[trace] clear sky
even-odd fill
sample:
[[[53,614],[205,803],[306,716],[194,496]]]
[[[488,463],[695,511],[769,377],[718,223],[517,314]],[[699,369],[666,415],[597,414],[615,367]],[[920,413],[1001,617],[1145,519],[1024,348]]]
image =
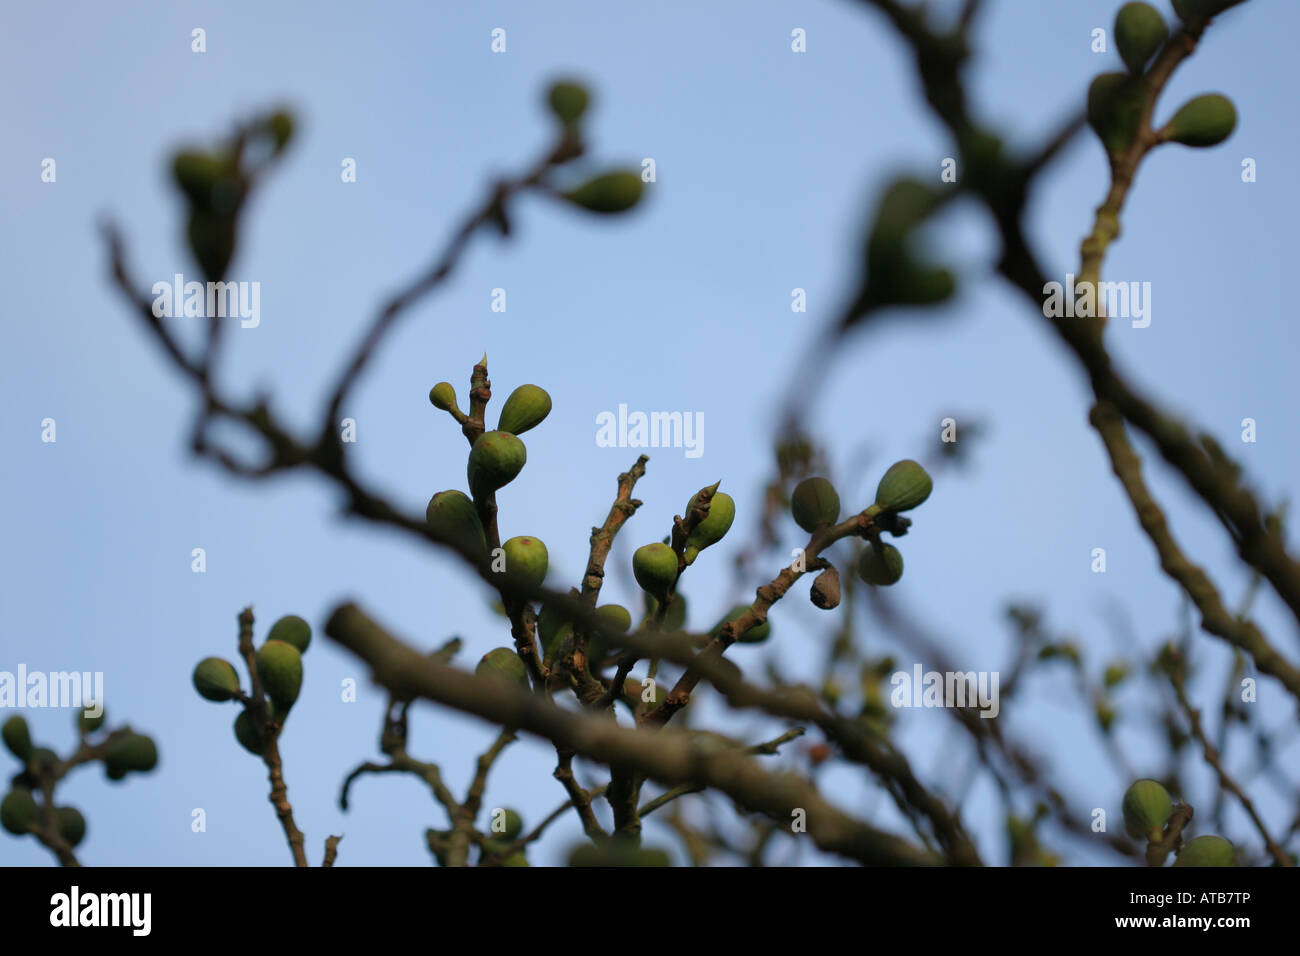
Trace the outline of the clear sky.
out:
[[[237,611],[251,602],[263,629],[284,612],[306,615],[318,630],[335,602],[350,596],[424,648],[462,634],[465,666],[509,637],[483,589],[446,558],[337,515],[338,495],[313,477],[240,484],[187,456],[192,397],[110,288],[95,218],[118,218],[141,284],[193,273],[166,158],[181,143],[210,141],[247,111],[287,102],[299,112],[301,137],[250,209],[232,278],[261,282],[261,325],[230,329],[225,386],[241,395],[265,385],[290,420],[305,429],[376,304],[427,263],[496,173],[523,169],[550,135],[540,93],[556,74],[579,76],[596,92],[589,128],[593,168],[655,159],[658,179],[635,214],[601,222],[539,197],[518,203],[513,241],[478,240],[450,282],[411,313],[382,349],[344,411],[358,423],[355,455],[365,476],[414,512],[437,490],[465,486],[463,438],[425,396],[443,378],[461,387],[485,350],[497,396],[532,381],[554,396],[552,416],[527,438],[528,468],[500,496],[502,533],[540,535],[567,584],[581,574],[589,535],[638,450],[596,446],[595,416],[619,407],[704,414],[703,455],[656,449],[637,494],[645,503],[613,553],[607,595],[632,603],[631,548],[662,537],[695,490],[720,478],[737,503],[736,544],[757,519],[777,401],[806,342],[844,301],[875,188],[902,167],[933,178],[952,149],[922,104],[909,60],[880,16],[847,0],[590,3],[14,4],[0,33],[6,147],[0,153],[0,279],[6,292],[0,387],[4,487],[0,560],[0,669],[104,671],[110,715],[158,737],[161,771],[117,787],[83,769],[60,792],[87,814],[86,863],[284,865],[290,858],[266,796],[265,769],[232,740],[233,709],[202,702],[189,686],[193,663],[210,654],[234,657]],[[1034,600],[1099,658],[1163,641],[1176,625],[1179,594],[1160,573],[1086,421],[1087,384],[1035,313],[987,270],[993,232],[971,208],[945,217],[942,244],[965,280],[957,302],[932,316],[907,315],[849,340],[826,366],[810,422],[829,448],[846,507],[863,508],[887,463],[929,451],[945,416],[989,422],[966,471],[945,471],[907,539],[899,602],[939,635],[962,668],[993,671],[1008,664],[1007,600]],[[1141,170],[1106,276],[1153,283],[1151,327],[1113,327],[1111,346],[1125,370],[1220,439],[1271,501],[1298,491],[1292,281],[1297,208],[1294,44],[1300,5],[1255,0],[1224,18],[1166,91],[1160,116],[1201,91],[1229,93],[1241,116],[1234,138],[1215,150],[1160,149]],[[314,863],[328,833],[346,833],[338,863],[427,865],[423,829],[446,821],[417,780],[391,777],[361,780],[348,815],[337,809],[338,783],[355,763],[375,757],[382,699],[357,662],[320,637],[307,656],[305,690],[282,740],[291,798]],[[1090,50],[1092,28],[1109,27],[1117,1],[988,0],[970,73],[975,108],[1019,144],[1032,144],[1082,103],[1090,78],[1120,61]],[[1006,729],[1051,761],[1077,806],[1117,808],[1124,785],[1071,705],[1066,679],[1037,681]],[[1038,184],[1030,224],[1048,270],[1064,279],[1107,183],[1101,147],[1086,133]],[[529,740],[508,751],[490,785],[486,806],[516,806],[530,824],[562,802],[551,749]],[[417,706],[411,746],[461,790],[492,729],[429,705]],[[1153,467],[1177,536],[1234,601],[1246,583],[1216,522],[1193,508],[1177,477]],[[811,674],[822,656],[826,629],[801,592],[774,610],[771,648],[791,674]],[[691,569],[692,625],[705,627],[761,579],[734,585],[725,542]],[[948,717],[929,710],[902,715],[902,733],[921,773],[944,791],[961,785],[940,749]],[[855,772],[837,772],[830,785],[842,805],[888,827],[898,825]],[[994,805],[978,786],[964,809],[989,859],[1004,859]],[[1280,649],[1297,658],[1296,626],[1266,592],[1256,613]],[[69,713],[28,712],[37,740],[65,751],[73,739]],[[568,820],[533,853],[534,862],[555,862],[578,833]],[[44,848],[5,836],[0,861],[43,865]],[[1293,712],[1265,680],[1260,704],[1277,722]],[[1242,418],[1258,421],[1258,442],[1240,442]],[[1242,157],[1258,161],[1258,182],[1241,182]],[[808,312],[791,312],[791,289],[807,290]],[[1090,572],[1094,547],[1107,549],[1107,573]],[[346,678],[359,680],[359,702],[339,700]],[[192,28],[206,29],[207,53],[191,53]],[[357,183],[339,181],[343,158],[356,159]],[[207,573],[190,572],[194,547],[206,549]],[[737,647],[736,659],[757,664],[768,651]],[[791,52],[792,29],[806,30],[807,53]],[[44,158],[57,161],[57,182],[40,181]],[[1116,608],[1128,618],[1131,638],[1110,626]],[[56,420],[57,442],[40,441],[44,418]],[[506,30],[506,53],[489,49],[495,27]],[[206,811],[207,832],[191,832],[193,809]],[[507,290],[507,311],[490,310],[495,288]]]

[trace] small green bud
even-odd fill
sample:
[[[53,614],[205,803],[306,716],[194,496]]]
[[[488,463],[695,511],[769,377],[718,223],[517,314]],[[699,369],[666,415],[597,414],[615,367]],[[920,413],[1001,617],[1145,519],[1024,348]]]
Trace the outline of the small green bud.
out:
[[[298,698],[303,679],[301,653],[294,645],[278,640],[269,640],[256,651],[255,660],[260,683],[272,701],[282,710],[287,712]]]
[[[518,387],[507,397],[499,416],[498,429],[503,432],[519,435],[535,427],[543,421],[551,411],[552,403],[550,395],[543,389],[535,385],[526,384]]]
[[[1101,140],[1106,151],[1112,156],[1123,153],[1130,145],[1141,121],[1146,95],[1141,82],[1127,73],[1102,73],[1093,80],[1088,92],[1087,114],[1090,125]]]
[[[904,459],[891,466],[879,482],[874,503],[883,510],[898,513],[916,508],[928,498],[932,490],[932,480],[924,468],[914,460]]]
[[[1119,54],[1132,74],[1140,74],[1146,64],[1168,38],[1168,29],[1162,16],[1156,9],[1147,3],[1134,1],[1123,4],[1117,14],[1114,26],[1114,35]]]
[[[476,667],[475,674],[480,677],[486,677],[520,684],[526,688],[528,684],[527,670],[523,662],[512,648],[500,647],[492,650],[483,656]]]
[[[459,410],[455,388],[451,383],[443,381],[437,384],[429,391],[429,402],[435,407],[443,411]]]
[[[586,111],[589,103],[589,94],[585,87],[574,82],[561,81],[551,84],[547,94],[547,102],[552,112],[560,122],[567,126],[576,123]]]
[[[676,580],[678,570],[677,557],[669,546],[658,541],[641,547],[634,552],[633,561],[633,568],[635,579],[640,587],[658,600],[663,601]]]
[[[310,624],[300,616],[294,615],[286,615],[274,622],[267,635],[267,640],[278,640],[293,645],[301,654],[306,652],[311,642],[312,632]]]
[[[503,808],[501,815],[494,813],[490,824],[492,835],[507,844],[517,839],[523,832],[523,822],[521,817],[515,810],[508,808]],[[503,829],[497,829],[499,825]]]
[[[766,641],[771,636],[771,628],[770,621],[766,620],[750,628],[736,639],[738,643],[754,644]],[[750,611],[750,606],[741,604],[733,607],[714,627],[712,633],[715,637],[720,633],[724,625],[742,616]]]
[[[794,489],[791,499],[791,511],[795,521],[805,531],[811,533],[820,527],[836,524],[840,513],[840,500],[836,490],[829,480],[823,477],[810,477],[800,482]]]
[[[33,746],[28,725],[24,717],[16,715],[7,719],[0,730],[0,734],[7,749],[24,765],[30,760],[33,750]]]
[[[1133,783],[1124,794],[1122,809],[1126,830],[1129,836],[1135,840],[1158,839],[1173,810],[1172,800],[1168,792],[1159,782],[1152,779],[1142,779]]]
[[[148,736],[136,733],[131,733],[112,742],[105,754],[105,763],[111,777],[117,771],[149,772],[155,768],[158,762],[158,752],[155,742]]]
[[[889,544],[881,544],[879,551],[873,544],[863,548],[858,561],[857,570],[859,575],[865,582],[880,586],[888,586],[894,584],[901,578],[903,571],[903,558],[897,548]]]
[[[475,505],[467,495],[457,490],[447,490],[435,494],[430,500],[426,509],[426,519],[431,529],[437,534],[471,553],[486,552],[486,536]]]
[[[224,702],[233,698],[240,692],[240,681],[237,671],[231,663],[219,657],[209,657],[200,661],[194,670],[192,676],[193,684],[200,696],[209,701]]]
[[[56,825],[60,835],[69,845],[74,848],[83,841],[86,831],[86,821],[80,811],[72,806],[55,808]]]
[[[78,713],[77,719],[77,723],[80,730],[85,733],[92,733],[100,729],[106,720],[106,710],[101,705],[99,715],[94,717],[88,716],[83,711]]]
[[[614,214],[623,212],[635,206],[641,198],[643,187],[642,180],[636,172],[620,171],[597,176],[573,190],[562,194],[563,198],[589,211],[604,214]]]
[[[1128,665],[1122,662],[1117,662],[1109,665],[1105,668],[1103,675],[1103,683],[1106,688],[1112,688],[1120,684],[1128,677],[1130,672]]]
[[[506,541],[502,546],[505,558],[505,572],[507,576],[513,576],[524,583],[539,587],[544,582],[548,569],[548,552],[545,544],[539,538],[526,536],[517,536]]]
[[[13,835],[23,835],[36,825],[39,810],[30,791],[24,788],[16,787],[7,794],[0,803],[0,826]]]
[[[1223,837],[1215,835],[1201,835],[1187,842],[1173,863],[1174,867],[1235,867],[1237,863],[1233,845]]]
[[[287,145],[294,134],[294,121],[292,115],[285,110],[275,111],[267,120],[266,127],[272,138],[275,151],[280,153]]]
[[[1237,120],[1236,110],[1231,100],[1220,94],[1207,94],[1193,98],[1181,107],[1165,127],[1164,135],[1170,141],[1193,147],[1208,147],[1216,145],[1227,139],[1235,128]]]
[[[477,438],[469,454],[467,470],[469,485],[475,498],[484,498],[514,480],[526,463],[526,449],[522,441],[511,433],[499,430],[485,433]]]
[[[693,563],[694,557],[701,551],[722,540],[732,524],[735,516],[735,505],[733,499],[726,493],[715,491],[712,496],[707,517],[694,528],[687,537],[684,557],[688,565]],[[700,497],[698,492],[689,503],[682,517],[686,518],[695,507]]]

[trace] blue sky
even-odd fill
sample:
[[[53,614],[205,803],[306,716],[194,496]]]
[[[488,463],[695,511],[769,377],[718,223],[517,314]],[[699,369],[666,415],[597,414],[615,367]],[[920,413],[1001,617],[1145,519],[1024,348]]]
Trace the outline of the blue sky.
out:
[[[282,613],[302,613],[318,628],[337,601],[350,596],[422,647],[462,634],[466,666],[508,638],[485,593],[449,560],[387,532],[338,518],[338,495],[318,480],[296,475],[254,485],[232,481],[186,454],[192,398],[109,286],[95,219],[110,212],[124,229],[141,284],[196,271],[185,254],[181,206],[164,170],[178,144],[211,141],[244,113],[285,102],[299,111],[301,136],[249,210],[232,277],[262,283],[262,324],[231,331],[223,385],[240,396],[267,386],[282,414],[305,430],[376,305],[426,264],[497,174],[524,169],[551,133],[541,92],[555,75],[581,77],[596,93],[589,124],[592,169],[655,158],[658,180],[637,212],[605,222],[536,196],[519,201],[511,243],[480,237],[448,284],[413,310],[386,343],[343,412],[358,423],[355,456],[365,477],[413,512],[436,490],[464,486],[464,439],[425,397],[437,380],[463,386],[484,351],[498,397],[527,381],[549,389],[555,411],[528,439],[528,468],[500,494],[502,535],[540,535],[566,582],[578,582],[590,533],[638,450],[596,446],[595,416],[619,407],[704,414],[704,454],[653,449],[638,512],[613,554],[607,596],[632,603],[631,549],[661,537],[696,489],[719,479],[738,503],[737,530],[691,570],[692,625],[704,627],[761,581],[734,582],[727,552],[753,529],[769,464],[770,430],[796,357],[843,303],[876,187],[900,168],[934,177],[951,148],[921,102],[908,58],[878,15],[844,1],[694,4],[314,4],[297,12],[250,3],[18,6],[0,39],[9,144],[0,157],[8,315],[0,357],[5,533],[0,558],[0,669],[103,670],[111,715],[159,738],[161,772],[116,787],[83,770],[61,792],[88,815],[87,863],[278,865],[289,862],[258,762],[236,747],[229,729],[236,712],[197,699],[188,675],[201,656],[234,656],[236,612],[251,602],[263,629]],[[888,463],[928,452],[946,415],[989,422],[965,472],[945,471],[904,544],[908,572],[895,591],[965,669],[993,670],[1007,664],[1006,600],[1032,599],[1100,658],[1128,650],[1107,623],[1120,607],[1143,648],[1170,636],[1180,602],[1122,497],[1086,418],[1088,387],[1041,318],[987,271],[993,232],[972,208],[946,215],[936,241],[964,279],[958,300],[933,315],[905,315],[849,340],[826,366],[809,422],[828,445],[845,507],[863,508]],[[1153,283],[1152,326],[1112,328],[1111,347],[1125,371],[1221,440],[1271,501],[1297,492],[1290,268],[1297,206],[1294,50],[1300,7],[1256,1],[1224,18],[1166,91],[1159,116],[1201,91],[1229,93],[1241,116],[1234,138],[1215,150],[1161,149],[1142,167],[1106,277]],[[320,639],[306,657],[307,683],[282,742],[291,797],[314,863],[326,834],[344,832],[339,864],[427,864],[422,830],[445,820],[418,782],[394,777],[361,780],[347,816],[335,803],[341,777],[375,752],[382,700],[358,663]],[[1017,144],[1032,144],[1082,103],[1091,76],[1120,62],[1089,50],[1092,27],[1109,27],[1116,4],[989,0],[970,73],[975,109]],[[1123,786],[1059,685],[1043,679],[1006,718],[1009,730],[1052,761],[1077,805],[1117,808]],[[1082,134],[1034,193],[1029,228],[1053,276],[1076,271],[1078,245],[1106,188],[1103,151]],[[1234,600],[1246,583],[1216,522],[1192,506],[1180,480],[1155,465],[1149,475],[1183,544]],[[531,823],[563,801],[550,748],[528,740],[508,751],[488,789],[487,806],[516,806]],[[422,704],[411,744],[461,791],[491,728]],[[742,664],[775,653],[792,675],[814,673],[827,629],[800,593],[774,611],[769,649],[736,648]],[[901,731],[919,770],[943,790],[959,786],[942,757],[946,715],[904,713]],[[896,824],[854,770],[827,778],[836,800],[885,826]],[[990,859],[1002,845],[989,794],[977,786],[964,810]],[[1296,625],[1265,592],[1256,613],[1278,646],[1296,659]],[[68,712],[28,713],[38,740],[64,750],[72,741]],[[554,862],[577,837],[569,820],[534,851],[534,862]],[[5,837],[0,860],[45,864],[42,847]],[[1275,724],[1292,711],[1268,681],[1260,703]],[[1108,573],[1090,572],[1092,548],[1107,548]],[[340,702],[341,680],[361,683],[359,702]],[[1258,420],[1258,442],[1238,440],[1243,417]],[[357,183],[339,182],[343,157],[357,160]],[[807,289],[808,312],[790,312],[794,287]],[[190,52],[192,28],[206,29],[207,53]],[[207,573],[190,572],[192,548],[206,549]],[[43,158],[57,160],[57,183],[40,182]],[[1258,182],[1240,181],[1245,156],[1258,161]],[[57,443],[40,442],[42,419],[57,421]],[[790,51],[793,28],[807,31],[807,53]],[[494,27],[506,29],[507,52],[489,50]],[[193,808],[205,809],[207,832],[190,832]],[[507,312],[490,311],[494,288],[507,290]]]

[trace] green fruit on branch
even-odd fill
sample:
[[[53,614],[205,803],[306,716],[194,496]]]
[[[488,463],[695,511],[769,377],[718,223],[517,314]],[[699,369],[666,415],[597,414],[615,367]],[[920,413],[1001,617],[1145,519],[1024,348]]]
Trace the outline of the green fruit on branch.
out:
[[[297,699],[302,685],[303,673],[301,655],[297,647],[284,641],[269,640],[256,651],[255,659],[258,676],[267,694],[280,710],[287,713]]]
[[[29,790],[19,787],[10,791],[0,802],[0,826],[10,833],[16,835],[23,835],[36,825],[39,811],[35,800]]]
[[[657,600],[663,601],[676,581],[678,569],[677,556],[669,546],[658,541],[641,547],[636,550],[633,557],[633,566],[634,576],[639,586]]]
[[[7,749],[21,762],[25,765],[30,760],[33,750],[33,746],[28,725],[25,719],[21,716],[16,715],[7,719],[0,730],[0,734]]]
[[[1180,19],[1186,24],[1190,24],[1207,19],[1240,2],[1240,0],[1173,0],[1173,7]]]
[[[507,398],[499,415],[498,429],[509,434],[519,435],[535,427],[543,421],[551,411],[552,403],[550,395],[543,389],[535,385],[526,384],[518,387]]]
[[[588,842],[577,846],[571,852],[568,859],[568,867],[667,867],[671,865],[668,853],[661,849],[636,846],[625,840],[611,840],[600,846]]]
[[[74,848],[83,841],[86,831],[86,821],[80,811],[73,807],[68,806],[56,808],[55,813],[56,826],[60,835],[68,845]]]
[[[500,815],[494,813],[491,822],[491,830],[493,837],[508,843],[513,842],[523,833],[523,822],[521,817],[515,810],[505,807]],[[503,829],[496,829],[499,825]]]
[[[43,774],[52,771],[60,762],[58,755],[51,749],[44,747],[35,747],[28,762],[29,769],[38,774]]]
[[[240,692],[240,680],[235,667],[227,660],[217,657],[209,657],[200,661],[193,671],[192,680],[195,688],[201,697],[209,701],[222,702],[232,699]]]
[[[1208,147],[1216,145],[1227,139],[1235,128],[1237,120],[1236,110],[1231,100],[1220,94],[1206,94],[1192,99],[1177,111],[1161,133],[1167,140],[1194,147]]]
[[[733,500],[728,494],[715,490],[710,501],[708,514],[688,535],[685,545],[684,559],[687,565],[691,565],[699,552],[722,540],[734,521],[735,515],[735,505]],[[701,493],[697,493],[689,503],[682,517],[687,518],[700,500]]]
[[[841,584],[838,572],[833,565],[823,570],[814,581],[810,591],[810,600],[816,607],[826,610],[833,609],[839,605],[841,598]]]
[[[544,581],[548,570],[549,562],[547,547],[538,537],[518,536],[509,539],[502,545],[505,557],[505,573],[523,583],[533,586],[540,586]]]
[[[127,772],[124,768],[117,766],[112,766],[105,764],[105,776],[111,781],[120,781],[125,778]]]
[[[429,402],[435,407],[443,411],[459,410],[455,388],[451,383],[443,381],[437,384],[429,391]]]
[[[614,214],[623,212],[635,206],[641,198],[643,187],[642,180],[636,172],[618,171],[597,176],[573,190],[560,194],[567,200],[589,211],[602,214]]]
[[[286,111],[281,110],[273,113],[266,121],[266,128],[271,136],[274,148],[277,153],[283,151],[293,136],[294,128],[294,121],[292,115]]]
[[[1237,863],[1235,852],[1231,843],[1223,837],[1215,835],[1201,835],[1187,842],[1179,853],[1173,865],[1177,867],[1235,867]]]
[[[261,738],[251,712],[247,709],[243,709],[236,718],[233,725],[234,735],[241,746],[247,751],[255,756],[261,756],[263,751]]]
[[[1140,80],[1127,73],[1102,73],[1094,79],[1088,91],[1087,108],[1088,121],[1110,155],[1115,156],[1124,153],[1131,144],[1140,124],[1146,99],[1146,93]]]
[[[771,634],[771,622],[765,619],[736,638],[736,642],[750,644],[761,643],[767,640]],[[712,633],[715,637],[720,633],[724,625],[743,616],[751,610],[750,606],[741,604],[733,607],[714,627]]]
[[[106,710],[101,706],[99,715],[94,717],[88,716],[83,712],[78,714],[77,723],[80,730],[85,733],[92,733],[100,729],[106,720]]]
[[[310,624],[300,616],[294,615],[286,615],[274,622],[267,635],[267,640],[278,640],[293,645],[301,654],[306,652],[311,642],[312,632]]]
[[[811,477],[803,480],[794,489],[791,499],[791,511],[795,521],[803,530],[810,533],[814,532],[817,528],[835,524],[838,520],[840,512],[840,500],[836,490],[829,480],[823,477]]]
[[[632,619],[629,610],[621,605],[615,604],[609,604],[596,608],[595,613],[613,630],[620,633],[626,633],[631,629]]]
[[[530,866],[524,853],[521,851],[513,854],[503,860],[500,866],[507,867],[526,867]]]
[[[172,172],[174,180],[194,206],[206,207],[210,205],[214,188],[227,176],[228,167],[220,158],[210,153],[199,151],[185,150],[175,154],[172,163]]]
[[[470,489],[475,498],[484,498],[514,480],[526,463],[526,449],[521,440],[511,433],[499,430],[485,433],[475,441],[469,455],[467,472]]]
[[[587,109],[589,102],[589,94],[585,87],[574,82],[560,81],[552,84],[547,92],[547,102],[553,114],[566,126],[577,123]]]
[[[878,548],[872,544],[863,548],[858,561],[857,570],[860,577],[867,583],[879,586],[893,585],[901,578],[903,571],[903,558],[898,549],[891,545],[882,543]]]
[[[928,498],[932,490],[932,480],[924,468],[914,460],[904,459],[891,466],[880,480],[876,493],[875,504],[884,511],[898,513],[916,508]]]
[[[552,659],[555,651],[565,637],[571,636],[573,629],[569,621],[559,610],[547,605],[543,605],[537,621],[537,633],[539,642],[543,649],[544,659],[548,660]]]
[[[116,772],[149,772],[156,767],[158,760],[158,752],[155,742],[148,736],[136,733],[129,733],[115,740],[108,747],[104,756],[105,764],[111,776]]]
[[[1152,779],[1142,779],[1133,783],[1123,795],[1122,810],[1126,831],[1133,840],[1159,840],[1173,810],[1172,800],[1168,792],[1159,782]]]
[[[474,671],[477,676],[517,683],[527,688],[528,684],[527,670],[523,662],[512,648],[499,647],[490,651],[481,658]]]
[[[1140,74],[1147,63],[1168,38],[1168,29],[1161,14],[1150,4],[1136,1],[1123,4],[1117,14],[1114,26],[1114,34],[1119,54],[1132,74]]]
[[[486,552],[486,536],[476,506],[468,496],[457,490],[447,490],[435,494],[430,500],[426,509],[426,520],[431,530],[441,538],[472,554]]]

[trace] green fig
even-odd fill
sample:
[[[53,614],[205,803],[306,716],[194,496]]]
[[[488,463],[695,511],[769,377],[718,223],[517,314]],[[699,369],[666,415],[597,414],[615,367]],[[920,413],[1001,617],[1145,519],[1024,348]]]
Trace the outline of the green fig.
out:
[[[39,811],[35,800],[29,790],[17,786],[7,794],[0,803],[0,826],[10,833],[16,835],[23,835],[36,825]]]
[[[294,121],[292,116],[288,111],[281,110],[273,113],[266,121],[266,127],[271,136],[275,151],[280,153],[285,148],[293,136],[294,128]]]
[[[1168,38],[1168,28],[1161,14],[1149,3],[1133,1],[1123,4],[1117,14],[1114,26],[1114,35],[1119,54],[1131,73],[1140,74],[1147,63]]]
[[[547,94],[547,102],[553,114],[566,126],[576,124],[588,108],[589,94],[585,87],[576,83],[567,81],[558,81],[551,85]]]
[[[735,639],[739,643],[755,644],[765,642],[771,635],[771,628],[770,621],[765,620],[755,625]],[[715,636],[720,633],[724,625],[736,619],[749,612],[751,608],[747,605],[740,604],[733,607],[715,626],[712,632]]]
[[[676,581],[678,569],[677,557],[669,545],[658,542],[639,547],[633,554],[633,568],[635,579],[640,587],[658,600],[663,601]]]
[[[500,813],[493,813],[490,826],[492,835],[508,844],[517,839],[523,833],[523,820],[515,810],[508,808],[503,808]]]
[[[84,711],[78,714],[77,722],[80,730],[85,733],[92,733],[100,729],[106,720],[106,710],[100,707],[100,712],[98,716],[87,716]]]
[[[500,413],[498,427],[500,431],[515,435],[519,435],[535,427],[543,421],[551,411],[552,403],[550,395],[543,389],[535,385],[522,385],[515,389],[507,398]]]
[[[513,854],[503,860],[501,864],[502,867],[526,867],[530,866],[524,853],[521,851]]]
[[[797,524],[805,531],[812,534],[817,528],[837,523],[840,512],[840,500],[836,490],[829,480],[823,477],[810,477],[800,482],[795,488],[791,497],[791,512]]]
[[[232,699],[240,692],[240,681],[236,669],[230,662],[218,657],[207,657],[199,662],[194,669],[192,677],[193,684],[200,696],[209,701],[222,702]]]
[[[443,411],[459,410],[456,392],[452,384],[444,381],[437,384],[430,390],[429,399],[433,406]]]
[[[276,621],[268,631],[267,640],[278,640],[293,645],[301,654],[306,652],[311,642],[312,632],[310,624],[300,616],[294,615],[285,615]]]
[[[924,468],[918,463],[909,459],[904,459],[891,466],[880,480],[876,493],[875,504],[884,511],[898,513],[916,508],[928,498],[932,490],[932,480]]]
[[[24,717],[16,715],[7,719],[0,730],[0,734],[7,749],[21,762],[25,765],[30,760],[33,750],[33,746],[28,725]]]
[[[1135,840],[1146,840],[1159,839],[1165,825],[1171,816],[1173,808],[1172,800],[1167,790],[1157,781],[1148,778],[1136,781],[1125,792],[1122,804],[1123,817],[1127,833]]]
[[[472,554],[486,552],[486,536],[476,506],[468,496],[457,490],[447,490],[435,494],[430,500],[426,509],[426,519],[431,529],[440,537]]]
[[[857,566],[859,576],[867,583],[880,586],[888,586],[894,584],[901,578],[903,571],[903,559],[898,549],[889,544],[881,544],[879,552],[873,544],[863,548]]]
[[[684,557],[687,564],[692,564],[698,552],[722,540],[732,524],[735,516],[735,507],[733,499],[725,493],[715,490],[710,501],[708,516],[689,533],[686,541]],[[682,517],[686,518],[695,507],[700,497],[698,492],[689,503]]]
[[[233,214],[195,206],[191,210],[187,228],[187,235],[190,248],[203,274],[209,282],[221,281],[224,277],[234,254],[236,239],[236,226]]]
[[[631,629],[632,621],[631,615],[627,608],[617,604],[609,604],[596,608],[595,613],[602,618],[604,622],[615,631],[625,633]]]
[[[149,772],[158,764],[158,752],[155,742],[148,736],[136,733],[131,733],[111,742],[104,756],[106,766],[111,776],[114,771]]]
[[[106,777],[111,781],[120,781],[125,778],[127,771],[125,768],[106,764],[105,769]]]
[[[278,640],[268,640],[256,651],[255,660],[260,683],[272,701],[283,711],[287,712],[297,700],[302,685],[303,673],[301,654],[294,645]]]
[[[1102,73],[1094,79],[1088,91],[1087,108],[1088,121],[1110,155],[1122,154],[1130,145],[1141,121],[1146,94],[1141,81],[1125,73]]]
[[[1216,145],[1227,139],[1235,128],[1237,120],[1236,110],[1231,100],[1220,94],[1206,94],[1194,98],[1181,107],[1165,127],[1163,135],[1167,140],[1194,147],[1208,147]]]
[[[480,677],[486,677],[520,684],[526,688],[528,684],[527,672],[524,663],[513,649],[502,647],[491,650],[485,654],[476,667],[475,674]]]
[[[518,536],[507,540],[502,546],[505,559],[504,571],[509,576],[513,576],[522,583],[540,587],[545,579],[548,569],[548,552],[544,543],[538,537]]]
[[[498,430],[485,433],[477,438],[469,454],[467,470],[470,488],[476,499],[484,498],[514,480],[526,463],[526,448],[520,439],[508,432]]]
[[[572,627],[567,618],[557,609],[544,604],[537,620],[537,635],[546,659],[551,659],[553,651],[564,637],[572,633]]]
[[[641,198],[643,187],[641,178],[637,173],[629,171],[617,171],[595,177],[575,189],[562,194],[563,198],[589,211],[604,214],[614,214],[623,212],[635,206]]]
[[[261,756],[263,751],[261,738],[251,713],[247,708],[240,711],[233,724],[234,735],[243,748],[255,756]]]
[[[56,825],[60,835],[68,845],[74,848],[83,841],[86,831],[86,821],[80,811],[73,807],[67,806],[56,808],[55,813]]]
[[[210,153],[190,150],[184,150],[175,154],[172,161],[172,172],[174,180],[194,206],[206,207],[210,204],[214,187],[227,175],[227,166],[220,158]]]
[[[1186,24],[1192,24],[1196,22],[1206,20],[1240,1],[1241,0],[1173,0],[1173,6],[1180,19]]]
[[[671,865],[667,852],[661,849],[637,846],[625,840],[612,840],[598,846],[589,842],[578,845],[571,852],[568,859],[568,867],[666,867]]]
[[[1237,862],[1233,845],[1223,837],[1215,835],[1203,835],[1194,838],[1186,843],[1173,863],[1174,867],[1235,867]]]
[[[28,761],[28,767],[34,772],[41,774],[51,771],[60,761],[58,755],[51,749],[43,747],[34,748]]]

